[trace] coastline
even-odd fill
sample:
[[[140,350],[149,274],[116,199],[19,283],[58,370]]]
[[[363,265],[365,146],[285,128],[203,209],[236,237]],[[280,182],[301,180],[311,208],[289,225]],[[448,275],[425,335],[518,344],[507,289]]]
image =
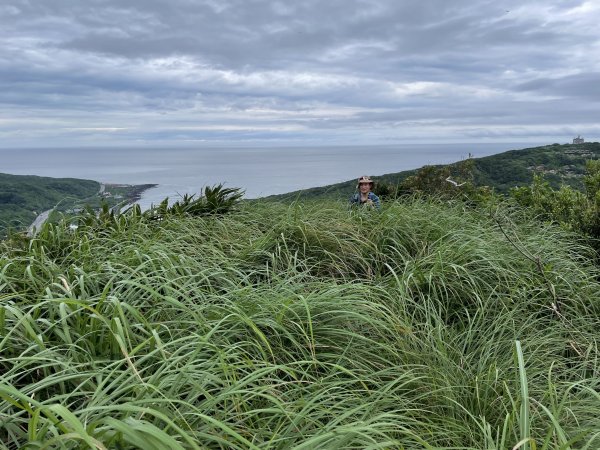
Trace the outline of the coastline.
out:
[[[126,197],[128,204],[133,204],[140,200],[144,192],[160,185],[156,183],[152,184],[129,185],[131,189]],[[109,183],[105,186],[111,186]]]
[[[128,206],[137,203],[142,197],[145,192],[160,185],[157,183],[136,184],[114,183],[101,183],[100,191],[99,191],[98,196],[102,198],[114,207],[118,205]]]

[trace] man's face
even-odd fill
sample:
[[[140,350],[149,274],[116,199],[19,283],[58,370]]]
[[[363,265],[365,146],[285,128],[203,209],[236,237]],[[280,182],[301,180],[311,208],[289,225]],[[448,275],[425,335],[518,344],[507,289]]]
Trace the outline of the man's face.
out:
[[[360,183],[359,186],[360,192],[363,193],[368,193],[370,190],[370,183]]]

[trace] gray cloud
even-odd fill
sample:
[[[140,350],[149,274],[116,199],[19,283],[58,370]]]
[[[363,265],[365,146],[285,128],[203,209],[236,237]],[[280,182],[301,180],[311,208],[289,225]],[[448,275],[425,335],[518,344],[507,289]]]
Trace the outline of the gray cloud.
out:
[[[167,142],[174,144],[191,141],[314,142],[385,142],[418,139],[451,140],[514,137],[556,140],[560,133],[582,134],[589,138],[599,138],[596,113],[600,99],[600,34],[597,30],[600,8],[597,2],[577,0],[444,1],[345,0],[292,2],[257,0],[130,0],[126,2],[114,0],[9,0],[0,7],[0,137],[5,147],[47,145],[49,138],[58,145],[91,145],[95,143]]]
[[[535,79],[517,86],[517,89],[527,92],[536,92],[544,94],[576,99],[577,103],[600,102],[600,72],[583,72],[577,74],[554,78],[541,78]]]

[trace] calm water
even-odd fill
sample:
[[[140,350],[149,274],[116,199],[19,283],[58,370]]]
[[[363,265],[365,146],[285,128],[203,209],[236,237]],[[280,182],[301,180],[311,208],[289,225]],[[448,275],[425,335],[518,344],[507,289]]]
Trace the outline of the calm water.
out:
[[[420,167],[427,164],[440,164],[453,162],[466,158],[470,152],[476,157],[486,156],[512,149],[531,147],[538,144],[409,144],[388,146],[284,148],[183,148],[169,149],[147,148],[45,149],[0,149],[0,173],[25,174],[55,177],[71,177],[89,179],[109,183],[141,184],[154,183],[160,186],[146,191],[140,202],[143,207],[158,203],[167,196],[174,200],[185,193],[196,193],[204,186],[224,182],[226,186],[245,188],[247,199],[350,180],[364,174],[375,176]]]

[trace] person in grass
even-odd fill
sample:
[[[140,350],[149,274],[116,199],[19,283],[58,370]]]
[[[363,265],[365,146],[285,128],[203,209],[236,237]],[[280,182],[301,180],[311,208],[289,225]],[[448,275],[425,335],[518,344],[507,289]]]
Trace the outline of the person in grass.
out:
[[[369,207],[373,207],[377,209],[381,209],[381,203],[379,198],[372,191],[374,183],[370,177],[366,176],[361,176],[358,180],[357,189],[358,187],[359,192],[354,194],[350,199],[350,205],[364,205]]]

